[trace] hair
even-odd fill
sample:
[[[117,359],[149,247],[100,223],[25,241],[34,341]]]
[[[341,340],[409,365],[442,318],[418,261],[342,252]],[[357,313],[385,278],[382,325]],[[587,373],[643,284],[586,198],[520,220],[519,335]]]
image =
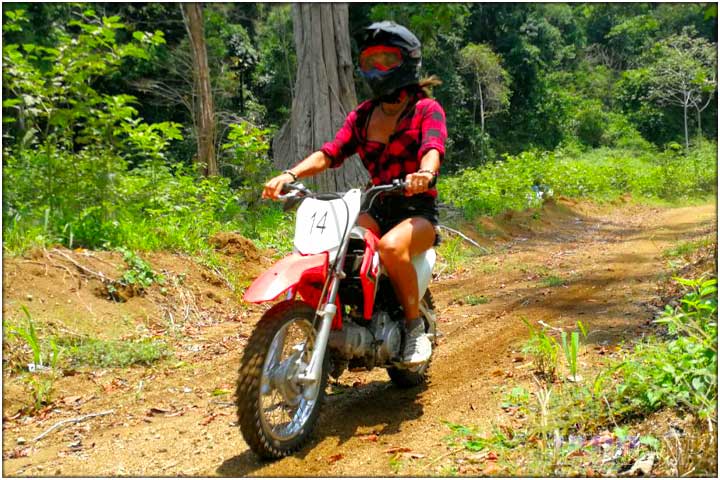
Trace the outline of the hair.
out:
[[[426,77],[422,78],[418,83],[418,85],[422,90],[428,97],[432,97],[432,88],[440,85],[443,83],[441,79],[435,75],[433,75]]]

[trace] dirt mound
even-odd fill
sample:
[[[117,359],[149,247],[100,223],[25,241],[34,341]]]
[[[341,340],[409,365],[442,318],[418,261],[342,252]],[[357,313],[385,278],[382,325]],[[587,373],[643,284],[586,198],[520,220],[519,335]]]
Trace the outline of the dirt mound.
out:
[[[233,232],[219,232],[208,239],[209,243],[217,250],[229,255],[240,255],[249,260],[257,260],[261,253],[252,241],[237,233]]]

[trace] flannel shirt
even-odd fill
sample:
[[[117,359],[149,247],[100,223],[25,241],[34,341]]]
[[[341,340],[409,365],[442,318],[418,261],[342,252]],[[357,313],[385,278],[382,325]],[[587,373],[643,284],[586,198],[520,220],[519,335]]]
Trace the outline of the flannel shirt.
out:
[[[369,100],[362,103],[347,116],[343,125],[336,135],[335,139],[324,144],[321,149],[331,160],[331,168],[338,168],[346,158],[357,153],[370,175],[374,185],[389,184],[395,179],[404,179],[407,174],[419,171],[422,157],[431,149],[435,149],[439,152],[441,162],[444,157],[445,149],[444,145],[447,135],[444,110],[438,102],[427,97],[422,90],[416,90],[408,105],[399,118],[395,130],[390,136],[387,144],[367,140],[367,130],[374,107],[378,105],[377,100]],[[437,197],[437,191],[434,187],[425,192],[430,196]]]

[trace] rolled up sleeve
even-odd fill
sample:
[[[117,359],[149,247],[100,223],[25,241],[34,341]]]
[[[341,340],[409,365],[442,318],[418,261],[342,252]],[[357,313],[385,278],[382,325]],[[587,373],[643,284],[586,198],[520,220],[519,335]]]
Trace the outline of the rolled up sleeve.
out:
[[[421,128],[421,143],[417,160],[420,161],[428,150],[435,149],[439,152],[441,162],[444,158],[445,150],[445,142],[447,137],[446,120],[445,113],[441,105],[436,101],[432,100],[424,107]]]
[[[359,143],[357,138],[356,131],[357,112],[354,109],[346,118],[343,125],[337,133],[333,140],[325,143],[320,150],[326,154],[331,160],[330,168],[335,168],[339,167],[345,159],[357,152]]]

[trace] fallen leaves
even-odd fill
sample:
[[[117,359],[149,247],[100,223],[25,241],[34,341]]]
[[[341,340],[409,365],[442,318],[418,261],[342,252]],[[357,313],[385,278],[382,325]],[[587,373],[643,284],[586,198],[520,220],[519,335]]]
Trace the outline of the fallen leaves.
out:
[[[214,420],[218,415],[215,413],[211,413],[200,421],[199,424],[203,426],[206,426]]]
[[[149,417],[160,415],[167,417],[172,417],[184,415],[187,409],[183,407],[179,409],[172,409],[160,407],[152,407],[146,412],[146,416]]]
[[[328,459],[328,464],[332,464],[344,458],[344,456],[342,453],[338,453],[338,454],[331,455]]]
[[[379,438],[379,436],[378,435],[373,433],[374,434],[365,435],[358,438],[363,441],[377,442]]]
[[[31,447],[17,447],[9,452],[2,457],[5,459],[13,459],[27,457],[31,454]]]
[[[407,447],[392,447],[383,451],[383,453],[389,454],[403,452],[411,452],[411,449]]]

